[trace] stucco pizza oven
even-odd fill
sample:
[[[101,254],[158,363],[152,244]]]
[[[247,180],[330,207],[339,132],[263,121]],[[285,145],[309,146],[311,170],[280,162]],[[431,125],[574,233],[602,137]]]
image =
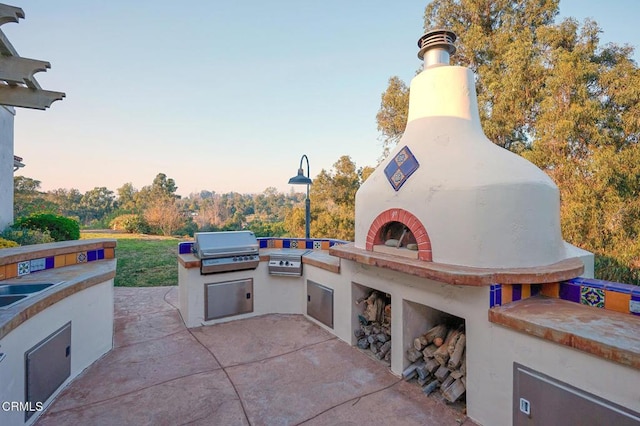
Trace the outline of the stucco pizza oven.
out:
[[[529,161],[492,143],[484,134],[480,123],[473,73],[469,68],[449,65],[449,55],[455,52],[455,34],[446,30],[434,30],[419,39],[419,57],[424,60],[424,70],[411,81],[408,121],[404,134],[396,147],[363,184],[356,194],[355,247],[371,251],[383,251],[417,259],[455,265],[492,268],[511,268],[547,265],[582,254],[580,250],[563,241],[560,226],[560,204],[558,188],[548,176]],[[384,244],[390,240],[393,247]]]

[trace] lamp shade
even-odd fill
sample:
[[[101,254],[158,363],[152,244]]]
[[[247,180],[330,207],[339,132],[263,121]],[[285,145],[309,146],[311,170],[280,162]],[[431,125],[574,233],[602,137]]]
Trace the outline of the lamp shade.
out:
[[[304,176],[304,172],[302,168],[300,168],[297,175],[289,179],[288,183],[291,184],[304,185],[308,185],[312,184],[312,180],[308,177]]]

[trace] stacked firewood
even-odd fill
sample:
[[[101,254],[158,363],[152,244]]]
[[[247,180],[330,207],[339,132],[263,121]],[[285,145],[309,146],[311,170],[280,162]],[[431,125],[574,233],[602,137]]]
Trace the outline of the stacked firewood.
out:
[[[362,314],[358,315],[359,321],[359,327],[354,330],[354,335],[358,339],[357,346],[361,349],[366,350],[370,350],[377,359],[390,363],[391,353],[391,310],[390,297],[383,293],[373,290],[369,295],[356,301],[356,305],[362,305],[364,302]]]
[[[442,323],[432,328],[426,333],[415,338],[413,346],[405,352],[407,358],[412,364],[402,373],[405,380],[416,379],[417,383],[423,388],[424,393],[429,394],[439,389],[440,392],[447,401],[455,402],[466,392],[466,369],[465,354],[466,338],[463,325],[456,327],[449,327]]]

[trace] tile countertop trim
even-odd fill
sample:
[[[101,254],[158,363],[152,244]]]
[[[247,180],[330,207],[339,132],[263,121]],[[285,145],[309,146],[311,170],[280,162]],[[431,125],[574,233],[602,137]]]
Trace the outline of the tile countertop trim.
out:
[[[77,240],[43,244],[22,246],[13,248],[0,249],[0,266],[16,263],[29,260],[79,252],[88,251],[105,248],[116,248],[116,239],[88,239],[86,240]]]
[[[76,293],[114,278],[116,273],[116,258],[97,262],[86,263],[39,272],[36,276],[29,275],[16,279],[12,279],[5,281],[0,281],[0,285],[7,282],[14,282],[18,281],[22,284],[49,282],[54,283],[59,283],[34,295],[30,296],[11,306],[4,308],[0,308],[0,339],[1,339],[24,322],[58,302]]]
[[[640,318],[621,313],[583,305],[565,300],[540,296],[537,296],[489,309],[489,321],[512,329],[516,331],[542,338],[559,344],[571,347],[614,362],[640,369]]]
[[[311,250],[302,257],[303,264],[308,264],[331,272],[338,273],[340,272],[340,259],[336,257],[329,255],[327,251]],[[178,254],[178,261],[185,269],[196,268],[200,268],[200,260],[192,254]],[[270,253],[280,253],[285,252],[289,249],[263,249],[259,250],[260,262],[268,262]]]
[[[505,284],[528,283],[532,284],[562,281],[577,277],[583,273],[585,267],[579,258],[570,258],[554,264],[536,267],[516,268],[483,268],[469,267],[418,260],[395,256],[379,252],[373,252],[357,248],[352,244],[336,245],[329,249],[329,254],[366,265],[379,267],[405,273],[454,285],[473,286],[488,286],[498,283]]]

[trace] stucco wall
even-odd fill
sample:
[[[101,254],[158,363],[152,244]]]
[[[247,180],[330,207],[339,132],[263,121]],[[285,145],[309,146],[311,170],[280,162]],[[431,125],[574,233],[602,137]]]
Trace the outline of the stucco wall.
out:
[[[14,119],[15,111],[12,107],[0,106],[0,230],[4,229],[5,227],[13,222],[13,166],[14,144]]]
[[[89,287],[62,300],[19,326],[0,341],[1,352],[6,352],[6,357],[0,364],[0,401],[24,401],[25,389],[24,377],[25,352],[71,320],[71,373],[69,379],[55,392],[50,401],[73,379],[96,360],[112,348],[113,330],[113,280],[109,280],[101,284]],[[0,414],[0,425],[24,424],[24,412],[20,411],[2,412]],[[33,423],[37,416],[32,416],[27,424]]]

